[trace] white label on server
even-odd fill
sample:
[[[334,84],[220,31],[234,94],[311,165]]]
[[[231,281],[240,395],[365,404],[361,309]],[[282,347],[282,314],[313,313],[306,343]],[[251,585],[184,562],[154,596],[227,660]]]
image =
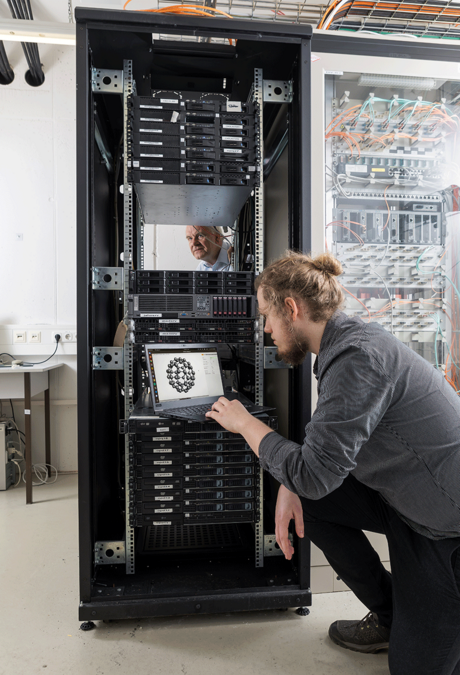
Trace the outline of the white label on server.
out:
[[[238,137],[230,136],[224,136],[223,135],[222,140],[227,141],[233,141],[238,140]]]
[[[141,107],[139,108],[144,109],[163,109],[162,106],[150,105],[145,105],[143,104],[139,106]]]
[[[140,121],[151,122],[158,122],[162,123],[164,120],[161,118],[140,118]]]
[[[157,432],[166,432],[170,431],[170,428],[168,427],[157,427]]]
[[[161,129],[140,129],[140,132],[149,133],[163,133],[163,130]]]
[[[235,101],[227,101],[227,112],[241,112],[242,108],[242,106],[241,102]]]
[[[156,489],[163,489],[161,490],[168,489],[173,489],[174,486],[172,485],[157,485],[153,488]]]
[[[142,165],[141,170],[156,171],[163,171],[163,167],[147,167],[143,166]]]
[[[155,499],[155,501],[173,501],[174,497],[172,496],[156,496]]]
[[[153,464],[156,465],[172,465],[172,461],[170,460],[154,460]]]
[[[141,157],[150,158],[162,158],[165,156],[162,154],[149,154],[141,153],[140,155]]]
[[[154,449],[153,452],[155,454],[163,454],[172,453],[172,449]]]
[[[181,335],[181,333],[179,332],[160,332],[159,335],[162,336],[169,336],[180,337]]]
[[[173,511],[173,509],[155,509],[154,512],[157,513],[172,513]]]
[[[223,123],[222,128],[227,129],[236,129],[241,130],[242,128],[242,124],[224,124]]]
[[[157,438],[153,437],[152,440],[153,441],[161,441],[159,442],[168,441],[172,441],[172,437],[165,437]]]
[[[162,180],[145,180],[141,179],[140,183],[150,183],[159,184],[163,184],[164,181]]]
[[[140,141],[140,144],[145,145],[149,145],[162,146],[163,142],[144,141]]]
[[[229,149],[227,148],[222,151],[225,153],[238,154],[242,154],[242,149]]]
[[[141,313],[140,316],[140,318],[146,318],[144,317],[154,318],[162,316],[161,314],[149,313]]]
[[[167,103],[178,104],[179,102],[179,100],[177,99],[160,99],[160,102],[163,103]]]
[[[359,165],[347,164],[345,168],[347,172],[363,173],[367,173],[369,171],[369,167],[366,165]]]
[[[173,477],[173,474],[171,473],[154,473],[154,477]]]
[[[140,164],[139,161],[134,160],[133,163],[133,167],[135,168],[139,167]]]
[[[180,323],[180,320],[178,319],[162,319],[159,323],[167,324]]]
[[[154,521],[153,520],[152,525],[158,526],[162,526],[164,525],[168,526],[172,525],[172,521]]]

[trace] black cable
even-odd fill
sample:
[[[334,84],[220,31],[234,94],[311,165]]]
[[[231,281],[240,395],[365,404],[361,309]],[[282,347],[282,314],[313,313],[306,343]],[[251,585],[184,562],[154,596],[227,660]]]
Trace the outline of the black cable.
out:
[[[12,399],[9,399],[10,404],[12,412],[12,416],[14,423],[15,421],[14,408],[13,406]]]
[[[38,45],[35,43],[31,43],[31,47],[34,54],[35,64],[37,68],[39,81],[41,84],[44,80],[44,76],[42,68],[38,49]],[[29,20],[33,20],[33,15],[30,0],[23,0],[23,10],[24,14]]]
[[[36,43],[21,43],[26,59],[33,84],[38,86],[44,82],[44,75],[39,56],[38,47]],[[21,3],[21,0],[7,0],[13,18],[25,20],[33,20],[32,12],[30,4],[26,5]]]
[[[46,362],[50,360],[56,353],[58,348],[60,337],[59,335],[59,339],[56,339],[56,347],[52,355],[50,356],[46,359],[40,362],[24,362],[21,364],[23,367],[27,367],[41,364]]]
[[[14,74],[12,69],[9,63],[7,55],[2,41],[0,41],[0,73],[3,80],[0,84],[10,84],[14,79]]]
[[[37,77],[37,73],[35,69],[36,67],[33,62],[28,43],[21,43],[31,75],[36,81]],[[25,19],[21,8],[17,5],[16,0],[7,0],[8,5],[10,9],[12,15],[14,19]]]

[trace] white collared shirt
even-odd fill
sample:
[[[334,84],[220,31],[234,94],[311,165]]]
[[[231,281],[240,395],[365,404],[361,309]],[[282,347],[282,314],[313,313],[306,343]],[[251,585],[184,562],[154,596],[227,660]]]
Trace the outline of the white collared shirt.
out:
[[[219,252],[219,256],[213,266],[210,262],[200,261],[196,269],[200,271],[233,271],[233,267],[231,265],[229,261],[228,254],[228,248],[230,247],[224,245]]]

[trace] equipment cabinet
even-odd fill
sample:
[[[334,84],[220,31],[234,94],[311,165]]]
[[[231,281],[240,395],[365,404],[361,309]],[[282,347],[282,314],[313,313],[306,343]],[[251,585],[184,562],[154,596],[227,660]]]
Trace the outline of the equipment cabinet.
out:
[[[266,419],[299,443],[311,410],[310,360],[295,370],[279,367],[273,347],[267,355],[262,323],[255,314],[238,323],[237,308],[256,306],[228,300],[236,317],[210,317],[205,329],[198,327],[207,292],[233,294],[247,292],[253,275],[211,280],[147,273],[143,235],[152,222],[170,225],[227,225],[229,216],[234,222],[234,271],[258,274],[269,257],[281,254],[284,246],[310,251],[310,27],[246,21],[78,8],[77,13],[77,105],[78,399],[80,579],[80,620],[100,620],[292,607],[311,604],[309,542],[297,540],[294,560],[287,562],[275,542],[274,509],[277,485],[252,459],[244,488],[255,514],[185,525],[180,521],[185,484],[181,465],[166,485],[178,520],[167,524],[146,525],[158,487],[157,476],[149,473],[142,437],[156,438],[160,422],[149,409],[142,346],[151,327],[137,311],[133,284],[145,284],[154,301],[161,295],[177,313],[180,297],[189,297],[190,311],[180,326],[212,341],[224,322],[225,342],[218,341],[229,372],[237,372],[239,384],[256,403],[268,402],[278,410]],[[228,460],[242,442],[210,425],[190,424],[170,434],[171,443],[182,443],[188,435]],[[171,151],[161,165],[136,166],[132,158],[145,137],[142,124],[149,130],[162,129]],[[278,220],[263,204],[273,199],[279,186],[285,184],[290,208]],[[160,117],[142,122],[141,102],[158,100],[158,92],[165,92]],[[193,489],[224,488],[226,498],[233,483],[205,484],[193,473]],[[167,336],[172,327],[156,326],[155,339]],[[175,91],[184,105],[174,110],[173,95]],[[196,491],[188,511],[199,510]],[[161,181],[153,175],[152,167],[165,172]],[[221,123],[229,126],[228,136],[219,135]],[[182,149],[186,150],[185,166],[180,166]],[[199,132],[204,143],[196,150]],[[196,294],[184,295],[188,286]],[[134,507],[139,518],[130,517]]]

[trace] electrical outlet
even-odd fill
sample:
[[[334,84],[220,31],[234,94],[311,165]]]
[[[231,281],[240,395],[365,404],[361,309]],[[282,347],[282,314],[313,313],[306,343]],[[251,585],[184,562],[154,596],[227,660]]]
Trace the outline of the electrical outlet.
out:
[[[77,337],[76,332],[70,329],[60,329],[58,328],[52,332],[52,338],[54,339],[54,334],[60,334],[61,338],[60,343],[74,343],[77,341]]]
[[[26,341],[26,332],[24,331],[14,331],[13,334],[13,343],[25,343]]]
[[[31,343],[40,343],[41,341],[41,332],[39,331],[29,331],[28,336],[28,342]]]

